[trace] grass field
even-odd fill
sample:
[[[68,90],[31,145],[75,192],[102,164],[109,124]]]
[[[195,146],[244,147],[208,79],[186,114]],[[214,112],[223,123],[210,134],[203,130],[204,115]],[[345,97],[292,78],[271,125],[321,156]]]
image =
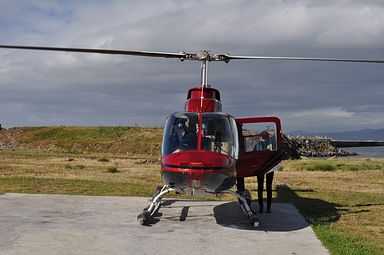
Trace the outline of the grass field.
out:
[[[283,163],[284,171],[276,173],[275,188],[277,200],[294,204],[302,213],[313,228],[320,239],[333,254],[384,254],[384,222],[381,217],[384,209],[384,159],[365,159],[350,158],[346,159],[308,159],[297,161],[287,161]]]
[[[28,145],[35,144],[27,149],[0,149],[0,193],[13,192],[59,194],[138,196],[151,196],[156,187],[161,184],[158,152],[143,156],[137,153],[100,153],[99,150],[111,147],[112,140],[117,137],[126,142],[131,135],[139,136],[134,144],[151,137],[156,144],[160,143],[161,129],[155,129],[141,134],[140,130],[119,128],[114,130],[114,136],[104,129],[90,128],[97,134],[80,136],[79,132],[59,127],[55,132],[45,129],[47,133],[42,135],[33,128],[27,131],[28,136],[20,135],[17,139]],[[274,188],[274,202],[288,202],[295,205],[311,225],[319,238],[332,254],[384,254],[384,222],[381,217],[384,209],[384,159],[334,158],[332,159],[307,159],[283,162],[282,170],[275,173]],[[247,178],[246,185],[251,191],[254,198],[256,197],[256,178]],[[72,135],[64,139],[60,132]],[[98,132],[107,132],[104,136],[97,137]],[[131,144],[113,148],[130,148]],[[226,196],[221,198],[208,198],[211,199],[234,199]],[[93,146],[87,145],[87,140],[93,141]],[[147,149],[154,145],[148,142]],[[54,149],[47,150],[44,144]],[[91,152],[94,146],[96,151]]]

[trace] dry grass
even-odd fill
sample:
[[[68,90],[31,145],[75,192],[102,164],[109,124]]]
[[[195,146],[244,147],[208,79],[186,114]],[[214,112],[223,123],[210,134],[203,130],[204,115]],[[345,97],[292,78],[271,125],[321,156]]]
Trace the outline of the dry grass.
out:
[[[126,186],[135,185],[143,187],[140,193],[150,195],[157,185],[161,185],[161,181],[159,173],[159,164],[149,162],[157,162],[157,158],[151,157],[143,165],[141,157],[148,158],[147,156],[137,157],[138,156],[126,157],[118,157],[108,156],[110,162],[100,162],[97,156],[93,156],[65,155],[40,152],[34,155],[23,154],[22,152],[10,153],[3,151],[1,155],[0,178],[18,178],[29,179],[64,180],[68,182],[73,181],[88,181],[102,183],[126,184]],[[49,189],[44,191],[48,193],[71,193],[72,191],[63,190],[58,192],[56,189],[51,192]],[[113,167],[118,169],[119,173],[111,173],[106,170]],[[0,186],[0,193],[10,192],[10,190],[4,191],[4,186]],[[101,195],[106,194],[101,185],[99,193]]]

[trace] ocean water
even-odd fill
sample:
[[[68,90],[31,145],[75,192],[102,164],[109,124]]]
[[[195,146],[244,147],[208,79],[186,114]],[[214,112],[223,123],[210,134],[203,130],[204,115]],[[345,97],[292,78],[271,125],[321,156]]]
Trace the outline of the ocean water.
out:
[[[342,150],[350,152],[354,152],[358,153],[358,156],[356,157],[365,157],[380,158],[384,158],[384,146],[376,146],[372,147],[355,147],[345,148],[341,148]]]

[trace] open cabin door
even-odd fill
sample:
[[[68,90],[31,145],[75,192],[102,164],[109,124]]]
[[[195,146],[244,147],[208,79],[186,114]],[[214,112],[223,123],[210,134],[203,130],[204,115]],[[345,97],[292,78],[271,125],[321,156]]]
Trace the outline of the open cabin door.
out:
[[[280,120],[276,117],[256,117],[252,118],[241,118],[235,119],[238,125],[239,137],[239,158],[237,166],[237,177],[245,177],[256,176],[262,174],[264,174],[281,162],[282,154],[282,142],[281,125]]]

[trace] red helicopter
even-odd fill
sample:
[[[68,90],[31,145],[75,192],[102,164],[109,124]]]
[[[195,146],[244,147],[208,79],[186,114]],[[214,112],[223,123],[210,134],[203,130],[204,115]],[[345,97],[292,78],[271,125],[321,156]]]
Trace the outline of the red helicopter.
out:
[[[282,157],[282,136],[280,119],[276,117],[265,117],[237,118],[222,112],[222,106],[219,91],[208,84],[208,63],[219,61],[227,63],[231,60],[243,60],[247,59],[262,60],[336,61],[344,62],[384,63],[382,60],[347,59],[333,58],[278,57],[258,56],[234,56],[226,54],[212,54],[208,51],[203,51],[197,54],[182,52],[178,53],[143,51],[134,51],[105,49],[69,48],[30,46],[0,45],[1,48],[58,51],[145,56],[150,57],[174,58],[182,60],[193,60],[201,62],[201,86],[189,89],[184,111],[174,113],[168,116],[165,124],[162,147],[161,174],[164,186],[157,189],[150,204],[137,218],[141,224],[147,224],[161,205],[162,197],[171,191],[182,192],[192,195],[203,194],[217,195],[227,193],[235,195],[238,199],[241,207],[254,227],[258,227],[260,222],[256,214],[250,205],[251,199],[250,192],[240,183],[243,178],[264,174],[278,166]],[[237,183],[238,191],[234,192],[230,189]]]

